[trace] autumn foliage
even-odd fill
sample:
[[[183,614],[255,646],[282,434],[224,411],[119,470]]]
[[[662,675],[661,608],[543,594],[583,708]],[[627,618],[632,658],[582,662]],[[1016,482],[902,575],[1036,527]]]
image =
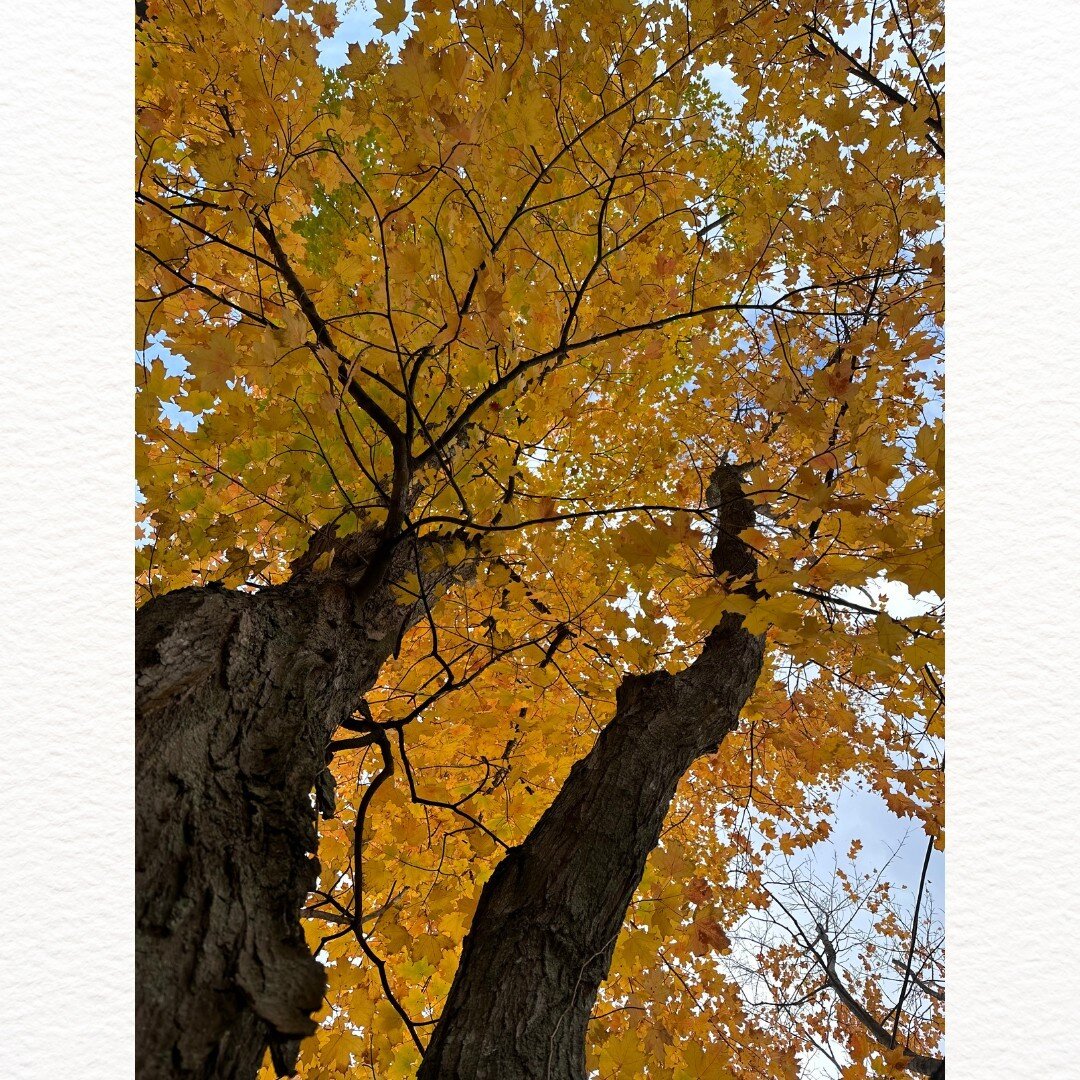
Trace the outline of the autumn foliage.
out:
[[[300,1076],[413,1077],[442,1006],[482,887],[508,848],[521,843],[611,716],[624,677],[687,668],[726,611],[768,638],[765,669],[734,733],[685,773],[628,914],[588,1029],[588,1065],[596,1077],[728,1078],[842,1074],[844,1080],[909,1073],[914,1057],[939,1058],[943,1027],[936,915],[843,859],[824,887],[820,862],[842,790],[872,790],[928,844],[943,847],[942,33],[940,4],[915,0],[477,2],[379,0],[376,37],[336,69],[320,64],[319,43],[335,32],[340,14],[333,3],[150,0],[138,27],[137,236],[138,602],[185,586],[273,589],[299,565],[328,573],[336,554],[327,537],[374,531],[386,548],[414,544],[417,565],[393,585],[398,602],[424,608],[335,742],[319,800],[319,882],[306,907],[306,934],[329,980],[318,1032],[301,1047]],[[755,594],[713,574],[716,467],[737,463],[758,515],[743,537],[758,557]],[[927,601],[894,618],[879,600],[887,582]],[[435,563],[455,570],[445,591],[428,596],[421,581]]]

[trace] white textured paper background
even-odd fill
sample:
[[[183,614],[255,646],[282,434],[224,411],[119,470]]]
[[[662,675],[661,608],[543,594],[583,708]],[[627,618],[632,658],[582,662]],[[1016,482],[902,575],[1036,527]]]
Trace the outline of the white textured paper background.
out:
[[[132,5],[125,0],[86,4],[6,0],[0,10],[0,564],[0,1065],[4,1077],[113,1080],[133,1074],[132,644]],[[1080,470],[1080,154],[1079,3],[1019,4],[995,0],[952,0],[948,5],[948,411],[949,507],[948,1054],[951,1079],[1080,1076],[1080,935],[1075,926],[1080,894],[1080,637],[1077,633]]]
[[[120,1080],[133,1074],[133,915],[132,468],[132,195],[133,9],[127,0],[35,3],[6,0],[0,6],[0,575],[0,1057],[0,1076],[14,1080]]]
[[[1080,149],[1079,2],[1063,0],[1037,4],[955,0],[947,4],[947,320],[948,691],[947,826],[948,1057],[951,1080],[1022,1076],[1058,1080],[1080,1076],[1080,658],[1078,627],[1080,543]]]

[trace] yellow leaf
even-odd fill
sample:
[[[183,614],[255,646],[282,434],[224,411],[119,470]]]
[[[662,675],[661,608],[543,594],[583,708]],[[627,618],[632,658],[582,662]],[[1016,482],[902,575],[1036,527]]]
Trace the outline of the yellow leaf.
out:
[[[402,605],[407,605],[412,603],[420,597],[420,584],[416,573],[410,572],[404,576],[400,583],[395,583],[390,590],[397,604]]]
[[[406,17],[407,11],[406,0],[377,0],[375,5],[380,17],[374,22],[375,28],[385,35],[389,35],[395,32]]]
[[[616,550],[630,566],[647,570],[661,557],[667,554],[674,542],[669,530],[636,522],[632,522],[622,528],[616,541]]]
[[[724,954],[730,951],[731,943],[726,931],[718,922],[708,919],[699,919],[694,922],[691,931],[690,949],[696,955],[705,955],[712,951],[717,951]]]
[[[747,616],[754,607],[754,601],[748,596],[742,593],[729,593],[717,590],[712,590],[691,599],[687,604],[687,616],[697,624],[701,630],[706,631],[718,624],[724,612],[731,611]]]
[[[455,538],[446,552],[446,565],[450,567],[455,567],[465,560],[468,554],[468,549],[464,543],[460,538]]]
[[[891,656],[896,656],[900,654],[902,645],[910,636],[907,630],[898,622],[887,614],[883,612],[876,617],[876,629],[879,643],[884,653]]]

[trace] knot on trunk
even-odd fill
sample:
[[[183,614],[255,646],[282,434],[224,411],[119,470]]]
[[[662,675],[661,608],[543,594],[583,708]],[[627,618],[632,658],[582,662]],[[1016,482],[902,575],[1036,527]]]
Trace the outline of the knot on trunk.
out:
[[[368,564],[378,545],[378,529],[367,529],[338,536],[336,523],[331,523],[316,530],[311,536],[306,550],[290,562],[291,580],[300,580],[316,573],[332,571],[354,573]]]

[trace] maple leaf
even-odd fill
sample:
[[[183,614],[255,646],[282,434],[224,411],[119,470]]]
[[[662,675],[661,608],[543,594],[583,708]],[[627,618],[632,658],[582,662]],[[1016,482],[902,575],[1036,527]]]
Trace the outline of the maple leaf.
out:
[[[385,35],[393,34],[404,20],[407,14],[407,5],[406,0],[376,0],[375,7],[379,14],[379,18],[374,21],[375,28]]]
[[[712,950],[724,952],[730,949],[731,942],[726,932],[720,924],[712,920],[706,919],[698,919],[693,924],[691,934],[691,950],[698,954],[705,954]]]

